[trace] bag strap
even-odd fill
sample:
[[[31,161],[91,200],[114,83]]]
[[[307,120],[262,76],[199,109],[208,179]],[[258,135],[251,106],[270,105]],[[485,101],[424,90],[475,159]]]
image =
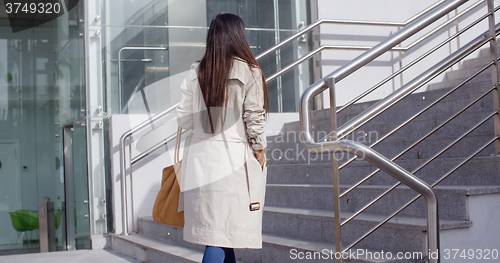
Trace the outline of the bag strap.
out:
[[[180,163],[179,152],[181,140],[182,132],[182,127],[179,126],[177,131],[176,140],[174,155],[174,162],[175,164]]]

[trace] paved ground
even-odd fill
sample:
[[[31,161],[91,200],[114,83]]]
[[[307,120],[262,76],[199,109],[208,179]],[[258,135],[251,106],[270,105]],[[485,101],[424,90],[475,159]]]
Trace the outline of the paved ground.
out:
[[[116,252],[108,250],[78,250],[76,251],[50,252],[51,253],[37,253],[16,255],[0,256],[0,262],[5,263],[44,263],[48,262],[53,263],[122,263],[128,262],[137,263],[141,262]]]

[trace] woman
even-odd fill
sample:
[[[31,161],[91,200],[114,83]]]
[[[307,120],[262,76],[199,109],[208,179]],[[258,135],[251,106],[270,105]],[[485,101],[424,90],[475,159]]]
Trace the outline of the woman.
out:
[[[262,248],[262,213],[264,202],[267,171],[264,150],[266,146],[266,139],[264,131],[266,114],[268,107],[267,87],[261,70],[246,40],[245,27],[240,17],[227,13],[222,13],[213,18],[208,32],[205,55],[201,61],[192,65],[189,75],[184,80],[181,86],[182,97],[177,110],[179,126],[191,131],[185,142],[181,175],[181,196],[178,210],[184,209],[185,225],[183,231],[184,240],[206,246],[202,262],[235,262],[234,248]]]

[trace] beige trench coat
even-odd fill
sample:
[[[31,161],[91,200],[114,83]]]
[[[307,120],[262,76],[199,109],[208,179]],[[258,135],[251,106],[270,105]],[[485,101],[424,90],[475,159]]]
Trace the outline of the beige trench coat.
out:
[[[252,69],[243,61],[235,59],[231,71],[227,94],[228,98],[227,113],[223,131],[219,130],[214,134],[205,133],[202,126],[202,119],[208,117],[197,77],[198,62],[193,64],[188,76],[184,80],[180,88],[182,97],[177,110],[179,126],[187,130],[192,129],[185,141],[180,182],[181,196],[179,203],[179,211],[184,210],[185,224],[183,230],[184,240],[193,243],[213,246],[239,248],[262,248],[262,221],[267,173],[267,165],[262,169],[254,154],[253,149],[257,150],[266,148],[264,105],[261,74],[258,69]],[[250,203],[260,203],[260,210],[250,211]]]

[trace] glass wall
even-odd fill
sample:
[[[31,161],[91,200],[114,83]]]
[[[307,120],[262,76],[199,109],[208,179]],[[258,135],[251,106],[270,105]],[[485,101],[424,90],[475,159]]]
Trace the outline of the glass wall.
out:
[[[207,29],[212,17],[221,12],[231,12],[240,15],[246,23],[248,40],[254,53],[258,54],[294,33],[304,24],[310,24],[309,0],[144,0],[109,0],[87,1],[82,0],[65,14],[49,22],[37,21],[36,27],[13,33],[4,10],[0,10],[0,254],[19,249],[26,251],[39,251],[38,214],[38,202],[54,202],[56,250],[89,248],[91,238],[114,231],[113,226],[111,175],[110,132],[107,119],[112,114],[135,114],[152,116],[179,102],[179,86],[191,64],[203,56]],[[272,112],[294,112],[298,110],[298,102],[301,91],[309,85],[310,64],[306,63],[269,84],[270,104]],[[310,50],[311,39],[306,37],[261,60],[261,66],[267,77]]]
[[[105,93],[108,112],[112,114],[156,114],[179,101],[178,87],[185,71],[189,70],[191,64],[203,56],[207,28],[215,15],[221,12],[230,12],[242,16],[247,28],[248,41],[256,55],[295,33],[302,26],[310,23],[310,0],[262,0],[258,1],[240,0],[192,0],[178,1],[156,0],[141,1],[127,0],[102,0],[101,25],[102,29],[103,79],[106,89]],[[304,74],[299,78],[298,72],[310,72],[312,64],[306,63],[269,84],[271,112],[297,112],[300,93],[311,83],[310,74]],[[287,46],[280,51],[261,60],[261,66],[267,77],[297,59],[310,49],[312,39],[306,37]]]
[[[72,207],[71,218],[75,219],[74,214],[83,213],[88,216],[88,207],[82,207],[67,203],[68,199],[74,200],[74,192],[68,192],[65,183],[75,179],[85,182],[78,187],[84,187],[87,181],[85,135],[67,137],[63,136],[63,129],[81,129],[85,119],[85,100],[82,27],[81,16],[83,0],[65,15],[36,27],[13,33],[6,15],[0,13],[0,254],[5,253],[32,251],[39,251],[38,214],[38,203],[47,201],[54,202],[56,250],[72,249],[68,246],[76,241],[67,239],[68,207]],[[71,236],[78,239],[79,248],[89,247],[88,219],[82,217],[77,220],[82,226]],[[73,149],[77,157],[72,162],[77,171],[69,170],[67,155],[64,146],[68,141],[79,145]],[[84,198],[88,199],[87,191]]]
[[[87,98],[87,112],[89,116],[87,123],[89,158],[90,177],[91,213],[91,234],[96,235],[112,232],[121,233],[121,198],[119,161],[113,158],[119,154],[118,145],[112,145],[113,136],[119,137],[131,127],[175,105],[180,99],[179,88],[182,81],[193,62],[201,59],[204,54],[207,29],[213,17],[220,12],[230,12],[239,15],[245,21],[249,44],[256,55],[277,44],[311,22],[310,0],[121,0],[87,1],[85,17],[86,75],[88,89]],[[312,83],[312,63],[306,62],[268,84],[271,112],[297,112],[301,92]],[[259,61],[265,75],[269,76],[308,53],[312,45],[312,38],[308,35]],[[106,121],[100,125],[100,121],[110,116],[123,114],[128,116],[129,123],[106,127]],[[95,201],[105,199],[106,208]],[[104,129],[96,129],[102,125]]]

